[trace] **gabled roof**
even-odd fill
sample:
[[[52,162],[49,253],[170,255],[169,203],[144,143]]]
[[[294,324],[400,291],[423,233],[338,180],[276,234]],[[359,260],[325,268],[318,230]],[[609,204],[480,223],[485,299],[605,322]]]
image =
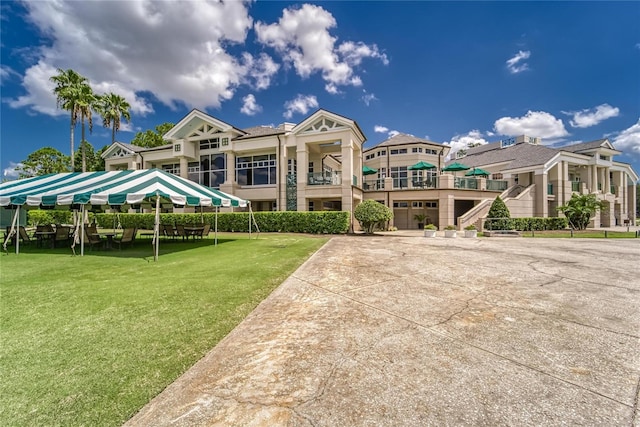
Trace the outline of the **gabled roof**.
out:
[[[323,109],[319,109],[313,113],[306,118],[300,123],[293,127],[292,132],[294,134],[302,132],[319,119],[323,116],[325,116],[331,119],[345,124],[353,128],[358,135],[361,139],[363,143],[366,141],[366,137],[356,121],[345,116]]]
[[[365,151],[376,148],[391,146],[403,145],[415,143],[421,143],[441,146],[447,149],[447,147],[442,144],[425,139],[419,138],[408,134],[400,133],[374,146],[369,148]]]
[[[595,150],[599,148],[605,148],[609,150],[616,150],[606,138],[604,139],[600,139],[588,142],[581,143],[560,147],[561,150],[576,153],[580,153]]]
[[[193,109],[171,129],[167,133],[163,135],[163,139],[183,138],[192,132],[203,123],[207,123],[215,127],[220,129],[224,132],[232,132],[241,135],[245,134],[245,132],[229,124],[224,122],[197,109]]]
[[[501,163],[507,163],[503,169],[516,169],[544,164],[558,154],[558,150],[546,146],[523,143],[504,148],[500,148],[500,143],[494,143],[469,149],[466,156],[457,160],[468,166],[473,167],[479,167]],[[485,150],[476,150],[481,147]]]

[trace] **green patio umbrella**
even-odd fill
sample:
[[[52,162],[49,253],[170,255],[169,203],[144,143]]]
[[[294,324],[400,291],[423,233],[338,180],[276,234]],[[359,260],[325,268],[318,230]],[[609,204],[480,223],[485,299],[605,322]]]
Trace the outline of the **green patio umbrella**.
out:
[[[369,168],[368,166],[364,166],[362,170],[363,175],[369,175],[374,174],[378,172],[376,169]]]
[[[442,171],[451,171],[453,172],[467,170],[471,169],[471,167],[465,165],[457,162],[455,162],[451,164],[442,169]]]
[[[432,169],[436,168],[436,166],[427,162],[421,161],[417,163],[408,167],[407,169],[410,170],[425,170]]]
[[[469,171],[464,175],[467,176],[489,176],[490,174],[489,172],[483,169],[479,168],[473,168],[473,169]]]

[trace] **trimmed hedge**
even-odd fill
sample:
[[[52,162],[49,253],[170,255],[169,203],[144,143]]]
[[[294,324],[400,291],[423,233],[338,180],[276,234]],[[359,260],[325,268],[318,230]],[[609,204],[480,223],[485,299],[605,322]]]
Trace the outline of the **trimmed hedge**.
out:
[[[73,211],[67,210],[27,210],[27,222],[28,226],[35,226],[43,224],[73,224]],[[89,218],[91,223],[94,214],[89,211]]]
[[[285,232],[319,234],[343,234],[348,232],[349,226],[349,212],[338,211],[306,212],[275,211],[275,212],[254,212],[255,220],[261,232]],[[173,225],[177,224],[194,225],[208,223],[213,227],[215,223],[215,213],[197,213],[161,213],[160,218],[161,224]],[[249,213],[218,213],[218,231],[225,232],[246,232],[249,227]],[[153,229],[156,214],[150,213],[119,213],[119,220],[122,228],[133,227],[140,229]],[[102,228],[111,228],[117,220],[115,213],[100,213],[95,215],[98,226]],[[252,223],[252,232],[257,230]]]
[[[514,229],[520,231],[526,231],[561,230],[568,227],[568,221],[566,217],[551,217],[547,218],[537,217],[525,217],[521,218],[497,219],[493,221],[500,221],[505,224],[507,221],[510,228],[505,228],[489,227],[493,224],[488,224],[492,221],[487,221],[484,226],[484,230]]]

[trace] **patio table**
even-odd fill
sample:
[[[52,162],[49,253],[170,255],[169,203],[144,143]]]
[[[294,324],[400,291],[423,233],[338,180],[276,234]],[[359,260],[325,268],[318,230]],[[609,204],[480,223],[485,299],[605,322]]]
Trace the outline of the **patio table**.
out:
[[[37,231],[33,234],[36,238],[36,243],[38,247],[42,247],[45,241],[46,241],[50,242],[51,246],[51,248],[54,248],[54,237],[56,233],[55,231]]]
[[[200,226],[185,226],[184,228],[186,235],[187,233],[187,239],[190,235],[195,241],[195,237],[200,235],[204,232],[204,227]]]

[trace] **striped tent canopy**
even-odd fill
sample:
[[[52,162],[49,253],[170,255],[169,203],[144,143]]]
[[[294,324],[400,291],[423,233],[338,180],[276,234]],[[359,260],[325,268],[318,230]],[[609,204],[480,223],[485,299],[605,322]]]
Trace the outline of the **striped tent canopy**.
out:
[[[169,201],[175,205],[184,206],[246,207],[247,201],[157,169],[131,170],[121,171],[49,174],[21,180],[7,182],[0,184],[0,207],[13,205],[30,207],[77,205],[112,205],[137,204],[156,196]]]

